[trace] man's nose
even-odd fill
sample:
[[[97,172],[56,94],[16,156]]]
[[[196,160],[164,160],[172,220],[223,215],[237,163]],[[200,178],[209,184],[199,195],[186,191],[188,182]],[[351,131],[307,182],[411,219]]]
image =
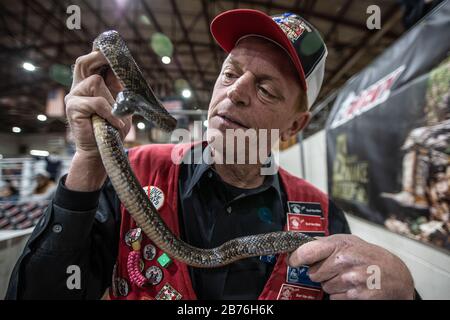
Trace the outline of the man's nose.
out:
[[[253,75],[249,72],[245,72],[236,80],[232,86],[230,86],[227,92],[227,96],[235,105],[240,106],[246,106],[250,104],[251,100],[251,84],[253,80]]]

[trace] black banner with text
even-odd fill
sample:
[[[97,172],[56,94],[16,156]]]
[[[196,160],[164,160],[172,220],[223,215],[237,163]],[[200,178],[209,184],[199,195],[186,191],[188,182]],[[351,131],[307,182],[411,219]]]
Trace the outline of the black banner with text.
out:
[[[445,2],[405,34],[371,64],[345,84],[338,94],[326,126],[327,138],[328,189],[331,197],[346,211],[382,225],[393,231],[424,242],[433,244],[450,250],[450,192],[449,188],[450,170],[450,1]]]

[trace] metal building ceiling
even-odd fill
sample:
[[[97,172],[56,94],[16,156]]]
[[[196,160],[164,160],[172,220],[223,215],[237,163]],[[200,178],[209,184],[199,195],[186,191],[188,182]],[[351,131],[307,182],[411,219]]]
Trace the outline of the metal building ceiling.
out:
[[[11,126],[20,126],[25,133],[65,131],[64,120],[52,120],[43,125],[36,119],[36,115],[44,112],[48,90],[59,86],[47,73],[52,65],[59,64],[70,66],[78,56],[88,53],[91,49],[92,40],[101,32],[108,29],[116,29],[122,34],[150,84],[160,97],[180,95],[175,86],[176,79],[185,79],[194,94],[187,104],[189,108],[207,109],[212,88],[225,55],[215,43],[209,32],[209,22],[219,13],[232,8],[252,8],[275,14],[289,11],[302,15],[318,28],[326,42],[329,53],[324,84],[318,102],[369,63],[404,32],[401,22],[401,9],[395,0],[290,0],[255,0],[239,1],[223,0],[219,1],[205,0],[82,0],[78,1],[44,0],[39,1],[25,0],[5,0],[0,3],[0,80],[0,131],[11,132]],[[174,49],[171,63],[166,66],[150,47],[149,42],[155,32],[162,32],[171,39]],[[374,4],[380,6],[382,29],[369,31],[366,26],[367,7]],[[77,4],[81,10],[81,30],[69,30],[66,26],[67,6]],[[31,61],[39,68],[34,72],[27,72],[22,67],[23,61]],[[322,125],[326,115],[326,110],[312,122],[312,129]]]

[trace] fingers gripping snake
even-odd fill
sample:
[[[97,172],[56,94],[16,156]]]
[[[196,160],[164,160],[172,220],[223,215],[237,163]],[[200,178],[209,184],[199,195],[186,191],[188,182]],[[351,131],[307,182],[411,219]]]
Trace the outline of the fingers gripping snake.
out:
[[[95,137],[104,167],[119,198],[137,224],[142,230],[156,245],[170,256],[191,266],[204,268],[219,267],[243,258],[281,253],[292,252],[301,245],[314,239],[302,233],[289,231],[284,231],[240,237],[226,242],[217,248],[205,249],[194,247],[176,237],[169,229],[150,200],[133,173],[126,154],[118,131],[104,119],[94,114],[92,118]],[[139,68],[122,38],[116,31],[106,31],[98,36],[94,41],[93,46],[94,50],[99,50],[106,58],[113,72],[125,89],[117,97],[112,112],[115,116],[119,117],[136,113],[151,121],[165,131],[172,131],[176,125],[176,121],[165,109],[146,82]]]

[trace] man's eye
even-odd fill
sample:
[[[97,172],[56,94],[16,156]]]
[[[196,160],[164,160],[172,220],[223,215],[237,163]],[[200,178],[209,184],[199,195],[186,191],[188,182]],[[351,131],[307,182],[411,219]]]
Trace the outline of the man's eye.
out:
[[[225,72],[223,73],[225,77],[230,79],[233,78],[233,74],[230,72]]]
[[[261,86],[260,85],[259,89],[263,95],[269,98],[274,98],[275,96],[271,94],[268,90]]]
[[[221,74],[223,75],[222,80],[222,82],[226,85],[232,84],[236,77],[232,72],[225,71]]]

